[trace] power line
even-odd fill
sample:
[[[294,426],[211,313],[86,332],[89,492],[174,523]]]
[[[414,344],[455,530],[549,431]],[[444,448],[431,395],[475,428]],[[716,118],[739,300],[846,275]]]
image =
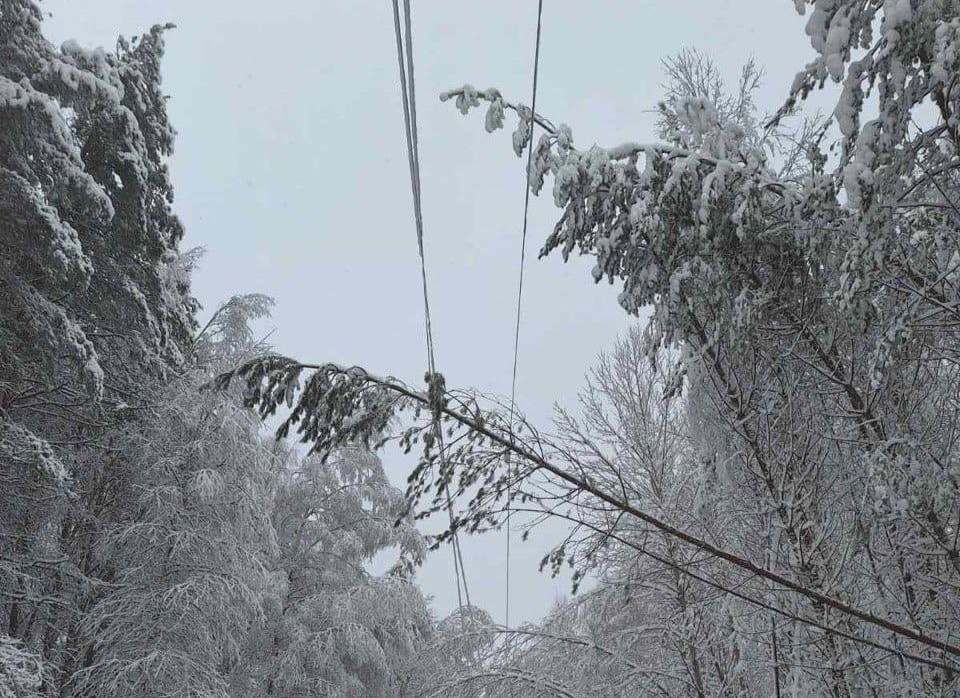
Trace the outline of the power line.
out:
[[[404,51],[404,43],[401,33],[400,14],[397,0],[392,0],[398,61],[408,158],[414,207],[414,216],[420,262],[425,323],[427,356],[429,370],[433,372],[435,367],[431,320],[423,243],[423,231],[418,150],[418,141],[415,116],[415,106],[411,97],[415,97],[415,87],[413,83],[413,69],[412,52],[410,43],[412,36],[409,26],[408,0],[404,0],[406,16],[407,40],[408,51]],[[408,87],[406,64],[410,66],[410,86]]]
[[[420,265],[422,294],[423,298],[428,372],[428,380],[433,381],[438,377],[436,365],[423,238],[423,225],[417,125],[415,94],[415,81],[410,1],[404,0],[404,28],[405,40],[402,34],[398,0],[392,0],[406,139],[414,209],[414,216]],[[458,606],[463,623],[464,596],[469,607],[470,601],[459,538],[455,527],[449,486],[446,486],[447,507],[452,530],[454,568],[457,586]],[[443,437],[439,414],[434,414],[434,430],[442,465],[445,461]]]
[[[527,155],[527,162],[524,191],[525,189],[518,288],[516,308],[515,334],[514,339],[509,423],[511,438],[513,434],[518,361],[518,349],[521,323],[526,241],[527,237],[530,194],[529,175],[532,164],[533,136],[536,123],[536,104],[542,21],[543,0],[539,0],[538,5],[532,88],[530,128]],[[509,627],[510,611],[510,589],[511,543],[512,536],[511,525],[510,492],[508,479],[506,534],[506,580],[505,603],[505,625]]]

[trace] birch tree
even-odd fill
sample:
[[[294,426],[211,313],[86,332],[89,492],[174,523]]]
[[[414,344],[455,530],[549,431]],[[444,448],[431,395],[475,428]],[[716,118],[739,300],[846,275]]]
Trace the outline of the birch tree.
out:
[[[351,697],[397,696],[415,655],[431,631],[425,601],[411,577],[424,552],[424,540],[404,517],[405,503],[402,493],[388,482],[380,460],[370,452],[348,447],[326,461],[316,457],[290,460],[275,482],[271,520],[279,546],[278,554],[270,560],[273,585],[264,605],[265,623],[248,637],[244,660],[231,695],[293,697],[307,694]],[[376,557],[393,560],[384,574],[374,574],[367,569]]]

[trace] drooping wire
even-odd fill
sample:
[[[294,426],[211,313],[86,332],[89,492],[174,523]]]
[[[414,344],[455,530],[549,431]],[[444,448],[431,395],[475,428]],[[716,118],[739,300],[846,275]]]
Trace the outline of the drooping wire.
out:
[[[431,374],[436,375],[435,351],[427,299],[427,285],[422,238],[423,232],[421,194],[422,190],[420,176],[416,102],[410,0],[404,0],[404,15],[406,47],[406,56],[409,79],[410,120],[413,149],[413,157],[416,174],[416,210],[418,229],[418,246],[421,262],[421,272],[424,292],[427,323],[428,343],[433,362],[430,366]],[[446,484],[445,492],[452,531],[452,542],[455,555],[455,572],[458,568],[458,585],[462,584],[467,606],[471,604],[459,535],[454,524],[449,484]],[[444,459],[444,442],[442,430],[439,421],[435,421],[436,436],[442,463]]]
[[[402,34],[398,0],[392,0],[406,139],[414,209],[414,215],[420,266],[425,325],[428,377],[432,380],[437,377],[434,342],[433,338],[423,237],[423,225],[415,93],[415,82],[410,4],[408,0],[404,0],[404,26],[405,40]],[[446,489],[447,508],[452,531],[452,543],[459,612],[463,623],[464,596],[469,607],[470,601],[459,538],[453,516],[451,495],[447,484]],[[442,428],[439,421],[439,416],[435,414],[433,427],[439,450],[441,466],[445,460]]]
[[[538,4],[532,87],[530,128],[527,155],[524,204],[519,273],[513,353],[509,421],[511,441],[514,434],[514,424],[520,329],[521,325],[526,243],[528,227],[528,217],[530,198],[529,174],[532,166],[533,137],[536,124],[536,105],[542,25],[543,0],[538,0]],[[505,603],[505,625],[509,627],[510,619],[510,579],[512,535],[511,524],[510,482],[508,473],[506,532],[506,580]]]
[[[416,93],[408,87],[404,45],[401,33],[400,14],[397,0],[393,0],[394,19],[400,81],[401,87],[406,141],[414,208],[415,227],[420,261],[426,337],[426,344],[428,367],[432,373],[435,367],[431,320],[423,242],[423,231],[418,154],[415,115],[415,106],[411,107],[411,95]],[[412,58],[408,57],[406,62],[412,67]],[[408,29],[407,37],[408,47],[411,36]]]

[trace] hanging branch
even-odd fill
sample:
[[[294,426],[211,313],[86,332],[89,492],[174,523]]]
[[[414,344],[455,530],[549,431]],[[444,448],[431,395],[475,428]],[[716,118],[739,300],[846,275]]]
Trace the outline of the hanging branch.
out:
[[[454,518],[446,537],[462,526],[473,532],[480,529],[484,521],[496,525],[492,512],[482,507],[485,488],[493,484],[495,497],[505,489],[505,480],[495,480],[496,458],[475,458],[477,451],[470,445],[488,443],[499,448],[500,455],[510,452],[539,469],[656,529],[669,536],[830,609],[954,657],[960,657],[960,647],[860,609],[794,581],[641,510],[618,496],[605,492],[586,476],[564,469],[510,435],[498,414],[482,412],[477,404],[455,393],[445,392],[443,396],[424,394],[393,378],[376,376],[358,367],[347,368],[334,364],[305,364],[281,356],[269,356],[251,361],[215,379],[214,388],[226,390],[235,378],[243,383],[245,405],[256,409],[263,418],[274,414],[282,403],[293,408],[276,432],[279,437],[286,437],[294,425],[302,441],[312,444],[311,451],[325,457],[338,447],[352,443],[383,443],[385,430],[401,411],[412,411],[415,420],[422,411],[438,410],[445,422],[466,428],[467,446],[457,447],[462,464],[457,485],[458,495],[479,483],[481,491],[471,500],[469,519]],[[446,506],[439,494],[453,481],[453,458],[440,462],[430,432],[433,419],[427,426],[417,425],[406,430],[399,441],[408,448],[422,436],[425,454],[408,480],[407,496],[411,507],[420,505],[432,487],[435,491],[434,502],[417,517],[422,518]],[[314,371],[300,388],[300,378],[306,371]],[[950,671],[949,665],[920,659]],[[435,483],[432,479],[436,465],[439,477]],[[513,495],[523,500],[527,495]]]

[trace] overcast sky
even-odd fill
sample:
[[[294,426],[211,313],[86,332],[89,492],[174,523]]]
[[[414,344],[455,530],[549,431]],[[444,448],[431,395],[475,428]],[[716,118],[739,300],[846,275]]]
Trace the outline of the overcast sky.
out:
[[[234,293],[262,292],[277,299],[271,340],[279,351],[305,360],[353,363],[418,384],[424,373],[423,321],[390,0],[43,0],[47,36],[57,43],[74,37],[83,45],[112,47],[118,34],[136,35],[158,21],[178,24],[168,35],[163,72],[171,119],[179,134],[171,164],[177,212],[187,228],[186,247],[203,246],[208,252],[192,287],[208,313]],[[426,246],[438,363],[449,384],[509,394],[523,190],[523,165],[512,153],[509,128],[488,136],[481,111],[466,118],[436,98],[441,91],[468,82],[480,88],[497,86],[508,100],[529,103],[537,0],[412,0]],[[579,147],[652,139],[653,109],[661,93],[661,59],[691,46],[711,55],[732,83],[746,60],[754,56],[767,73],[757,102],[768,111],[779,105],[795,73],[812,55],[791,0],[545,0],[538,109],[556,122],[569,123]],[[571,406],[588,368],[632,321],[616,306],[614,287],[592,285],[587,259],[564,265],[558,257],[536,262],[535,254],[558,213],[548,194],[532,204],[518,384],[518,405],[536,423],[548,426],[555,400]],[[537,573],[537,563],[558,532],[549,529],[514,547],[511,621],[536,620],[568,586]],[[462,542],[472,600],[502,621],[504,598],[504,538],[490,534]],[[456,606],[450,550],[444,548],[429,559],[418,578],[440,616]],[[392,458],[386,463],[395,482],[403,482],[412,463]]]

